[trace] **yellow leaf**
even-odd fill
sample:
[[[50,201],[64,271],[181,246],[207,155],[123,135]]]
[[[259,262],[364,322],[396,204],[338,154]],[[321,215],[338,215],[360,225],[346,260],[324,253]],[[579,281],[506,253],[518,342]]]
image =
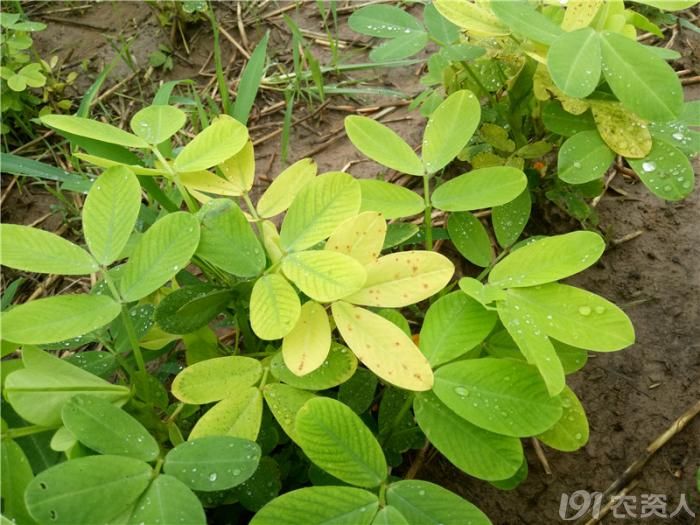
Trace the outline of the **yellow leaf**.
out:
[[[386,222],[380,212],[364,212],[343,222],[331,235],[325,245],[325,249],[351,256],[362,264],[366,265],[377,260],[383,245],[387,229]]]
[[[565,31],[573,31],[582,28],[587,27],[594,18],[600,7],[603,3],[603,0],[569,0],[566,5],[566,9],[561,26]]]
[[[314,371],[322,365],[327,357],[331,346],[331,331],[328,317],[323,306],[313,301],[307,301],[301,308],[301,314],[293,330],[283,339],[282,352],[284,363],[291,372],[298,376],[303,376]]]
[[[362,305],[378,307],[403,307],[423,300],[444,288],[451,278],[454,272],[454,264],[444,256],[435,252],[423,251],[409,251],[384,256],[366,266],[367,274],[367,279],[363,288],[357,292],[344,298],[348,302]]]
[[[279,214],[288,209],[294,199],[304,186],[315,178],[317,171],[317,167],[314,161],[309,158],[305,158],[298,161],[290,166],[275,178],[260,199],[257,206],[257,210],[260,216],[264,218],[269,218]]]
[[[475,34],[486,36],[505,36],[509,34],[509,30],[502,25],[498,18],[482,5],[466,0],[435,0],[434,4],[441,15],[454,24]]]
[[[242,192],[231,182],[208,171],[198,171],[180,174],[179,177],[182,184],[189,190],[194,190],[200,192],[212,193],[217,195],[234,196],[240,196]]]
[[[607,145],[614,151],[620,155],[631,158],[642,158],[650,153],[652,146],[652,137],[645,121],[623,107],[620,103],[600,102],[591,103],[594,119],[599,133]]]
[[[266,220],[261,223],[263,235],[263,241],[264,247],[272,264],[279,262],[284,255],[284,251],[281,245],[280,236],[275,224],[270,221]]]
[[[250,303],[250,316],[251,326],[256,335],[264,340],[273,340],[282,338],[292,331],[299,317],[301,309],[300,301],[296,292],[286,279],[278,274],[268,274],[257,280],[252,291]]]
[[[362,363],[379,377],[398,387],[414,391],[429,391],[433,385],[433,373],[428,361],[411,339],[399,327],[382,317],[367,310],[339,301],[332,304],[333,316],[340,333],[348,346]]]
[[[236,188],[241,194],[248,191],[252,188],[255,176],[255,160],[252,142],[249,140],[238,153],[225,161],[218,166],[227,180],[231,183],[232,187]]]

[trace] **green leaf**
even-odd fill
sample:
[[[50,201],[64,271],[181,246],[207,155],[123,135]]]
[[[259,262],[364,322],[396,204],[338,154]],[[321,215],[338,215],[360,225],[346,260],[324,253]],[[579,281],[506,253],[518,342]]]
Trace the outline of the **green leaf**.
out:
[[[82,457],[59,464],[38,474],[27,488],[25,498],[30,514],[40,523],[52,523],[70,525],[78,523],[107,523],[128,510],[149,485],[153,472],[150,466],[142,461],[127,457],[103,455]]]
[[[112,144],[133,148],[146,149],[150,145],[142,138],[131,134],[118,128],[108,124],[86,118],[74,116],[49,114],[38,117],[40,121],[47,126],[70,134]]]
[[[486,267],[490,265],[494,257],[490,239],[486,230],[481,221],[469,212],[462,212],[450,214],[447,225],[447,229],[451,240],[459,252],[463,256],[469,261],[477,266]]]
[[[266,260],[264,251],[245,216],[236,203],[229,199],[212,199],[203,205],[199,213],[201,224],[200,242],[195,253],[220,268],[238,277],[253,277],[259,274],[264,268]]]
[[[426,434],[431,444],[455,466],[469,475],[488,481],[509,478],[517,472],[524,458],[522,444],[518,438],[504,436],[484,430],[461,418],[447,407],[431,392],[417,394],[413,405],[417,423]]]
[[[537,367],[547,386],[548,391],[551,396],[558,395],[565,386],[565,375],[562,363],[559,359],[554,347],[540,324],[531,317],[527,303],[520,302],[516,296],[508,294],[506,300],[497,302],[498,313],[502,323],[529,363]]]
[[[486,309],[479,303],[461,292],[457,291],[444,296],[431,305],[426,314],[420,333],[420,349],[433,367],[449,362],[463,355],[480,343],[486,338],[493,328],[496,322],[496,317],[495,313]]]
[[[378,382],[377,376],[365,368],[357,368],[356,373],[339,387],[337,399],[351,408],[355,413],[360,414],[368,410],[374,401],[375,392]]]
[[[461,175],[437,187],[432,195],[432,203],[436,208],[446,211],[468,211],[506,204],[520,195],[527,186],[527,178],[522,171],[511,167],[500,166],[478,169]]]
[[[172,136],[183,127],[186,121],[186,117],[185,113],[176,107],[165,105],[152,105],[144,108],[137,112],[132,118],[130,122],[130,126],[135,135],[137,135],[151,145],[157,145],[162,143]]]
[[[181,401],[191,404],[202,404],[217,401],[234,396],[242,389],[254,385],[260,378],[262,374],[262,367],[259,361],[250,357],[238,356],[227,356],[198,362],[182,370],[176,377],[172,385],[172,394]]]
[[[153,524],[175,524],[180,523],[188,525],[206,525],[207,521],[202,505],[196,495],[184,484],[176,478],[166,474],[162,474],[153,480],[134,507],[134,509],[129,518],[128,525]]]
[[[298,525],[302,523],[306,525],[370,525],[379,507],[379,502],[376,495],[364,490],[352,487],[317,486],[293,490],[273,500],[260,510],[251,520],[250,525]]]
[[[257,336],[265,340],[273,340],[283,338],[293,330],[299,318],[301,310],[301,304],[297,293],[285,278],[278,274],[267,274],[256,281],[252,291],[250,303],[250,315],[251,327]]]
[[[394,61],[406,58],[420,52],[425,47],[429,40],[427,32],[421,31],[417,31],[401,35],[396,38],[391,39],[376,47],[372,48],[369,55],[370,60],[377,63]]]
[[[56,428],[62,424],[61,413],[64,404],[78,393],[85,393],[96,396],[119,405],[124,404],[129,398],[129,389],[124,386],[112,384],[63,360],[26,345],[22,350],[22,360],[25,368],[13,372],[6,377],[4,387],[6,399],[23,419],[33,424]]]
[[[282,353],[283,358],[280,362],[286,371],[291,371],[294,377],[305,376],[316,371],[325,362],[331,347],[331,329],[327,314],[323,306],[313,301],[307,301],[301,308],[300,316],[293,330],[283,338]]]
[[[511,29],[516,33],[526,37],[536,42],[550,45],[564,32],[554,22],[538,11],[526,0],[492,0],[489,5],[496,16]]]
[[[261,197],[257,205],[257,210],[259,215],[264,218],[269,218],[277,215],[287,210],[299,192],[309,183],[315,178],[317,171],[317,165],[311,158],[305,158],[296,162],[287,168],[276,177]]]
[[[363,34],[375,37],[388,38],[395,38],[407,34],[424,31],[422,24],[412,15],[400,8],[392,5],[380,4],[376,5],[367,5],[353,12],[348,20],[348,24],[353,31]]]
[[[435,372],[435,383],[433,392],[444,404],[462,418],[479,427],[505,436],[524,437],[539,434],[551,427],[561,417],[562,411],[559,399],[550,397],[546,387],[536,368],[516,360],[487,358],[482,358],[455,362],[442,367]]]
[[[615,155],[601,138],[597,131],[592,130],[581,132],[567,139],[561,148],[558,155],[558,174],[560,179],[571,184],[583,184],[598,179],[603,176],[615,159]]]
[[[536,437],[541,441],[554,449],[566,452],[572,452],[581,448],[587,443],[589,435],[589,426],[584,409],[574,392],[568,387],[567,386],[559,397],[563,408],[563,414],[559,421],[551,428]]]
[[[559,280],[582,271],[596,262],[602,254],[605,248],[605,244],[602,238],[596,233],[585,231],[579,231],[540,239],[530,243],[525,246],[514,251],[497,264],[491,271],[489,275],[489,283],[494,286],[505,287],[524,287],[533,286]]]
[[[263,456],[261,460],[260,464],[254,475],[245,482],[232,490],[231,494],[238,499],[239,503],[248,510],[253,511],[258,511],[266,504],[277,497],[282,488],[280,467],[276,461],[268,456]]]
[[[418,194],[406,188],[388,182],[377,180],[362,179],[358,181],[361,189],[361,203],[360,212],[373,211],[381,213],[385,219],[389,220],[403,217],[407,217],[422,213],[425,207],[425,202]]]
[[[381,307],[401,307],[416,303],[433,295],[445,287],[454,273],[454,264],[448,259],[439,253],[426,251],[409,251],[382,256],[376,261],[366,266],[367,278],[362,289],[343,298],[348,302],[361,305]]]
[[[89,448],[102,454],[132,457],[147,462],[155,460],[159,453],[159,447],[155,440],[142,424],[121,409],[101,398],[89,395],[75,395],[62,407],[62,419],[65,426],[75,438]]]
[[[453,93],[438,106],[432,113],[424,131],[422,146],[422,157],[426,172],[432,174],[443,168],[458,155],[472,137],[480,121],[481,113],[481,108],[477,98],[470,90],[461,90]]]
[[[263,394],[266,402],[276,420],[287,435],[297,444],[298,440],[295,428],[295,421],[298,412],[307,401],[316,397],[315,395],[307,391],[301,390],[284,384],[276,383],[266,384],[263,390]]]
[[[206,325],[224,310],[233,297],[230,290],[216,289],[209,285],[195,285],[180,288],[167,295],[158,305],[155,311],[155,320],[164,331],[173,334],[188,334]]]
[[[164,472],[176,478],[191,489],[206,492],[210,492],[228,489],[239,485],[252,476],[256,469],[260,460],[260,447],[254,442],[244,439],[227,436],[210,436],[183,443],[168,452],[163,467]]]
[[[282,261],[282,270],[288,279],[294,283],[301,291],[312,299],[321,302],[329,302],[343,298],[359,290],[364,285],[368,274],[360,263],[348,255],[336,252],[324,250],[315,250],[289,254]]]
[[[490,9],[486,6],[470,2],[465,2],[461,0],[435,0],[434,4],[437,9],[445,18],[460,27],[476,34],[484,36],[508,36],[508,31],[492,13]]]
[[[548,101],[543,105],[542,112],[542,119],[547,129],[562,136],[572,136],[582,131],[595,130],[596,125],[589,110],[580,115],[574,115],[563,109],[560,103],[553,101]]]
[[[407,390],[420,391],[429,390],[433,383],[433,376],[430,364],[413,342],[399,327],[379,315],[343,302],[334,302],[332,306],[332,313],[339,332],[349,347],[360,361],[381,378],[394,385]]]
[[[460,35],[458,27],[440,14],[433,3],[425,6],[423,13],[424,21],[426,27],[431,37],[439,41],[445,45],[458,41]]]
[[[9,523],[25,523],[30,524],[34,522],[29,515],[25,504],[24,495],[25,490],[34,477],[31,466],[24,451],[13,439],[3,439],[0,449],[0,493],[3,505],[2,511],[4,516],[8,519]],[[3,420],[3,432],[5,422]]]
[[[84,205],[82,215],[85,239],[92,254],[99,263],[106,266],[117,260],[124,249],[135,226],[141,203],[141,187],[136,177],[128,167],[118,166],[106,170],[95,182],[89,192]]]
[[[176,171],[183,173],[205,170],[223,162],[235,155],[243,148],[248,140],[248,131],[246,127],[235,119],[227,115],[220,115],[213,121],[211,125],[198,134],[177,156],[173,165]]]
[[[119,304],[109,297],[101,295],[74,294],[49,297],[24,303],[2,313],[3,339],[21,344],[45,344],[58,342],[80,336],[104,326],[118,316],[121,309]]]
[[[287,251],[298,251],[308,248],[325,239],[344,221],[358,213],[361,201],[361,191],[358,181],[348,174],[341,172],[330,172],[317,177],[303,188],[294,199],[287,214],[284,219],[280,234],[282,245]]]
[[[414,524],[424,523],[450,525],[491,525],[491,521],[478,508],[468,501],[449,491],[435,484],[423,481],[413,480],[405,480],[390,484],[386,492],[387,504],[396,508],[406,519],[410,523]]]
[[[48,273],[67,275],[80,275],[94,273],[100,268],[89,253],[71,242],[52,233],[32,227],[12,224],[0,224],[0,263],[5,266],[29,272]]]
[[[673,68],[664,61],[635,41],[617,33],[603,32],[601,36],[601,45],[603,60],[603,72],[608,83],[613,92],[624,105],[643,119],[662,122],[673,120],[680,116],[683,106],[683,93],[681,84]]]
[[[418,176],[422,176],[424,172],[422,162],[411,147],[401,137],[388,127],[371,118],[362,116],[347,116],[344,121],[346,133],[355,147],[367,157],[382,165],[386,166],[399,172]]]
[[[353,485],[370,488],[378,486],[387,477],[387,466],[381,447],[376,439],[359,417],[347,406],[336,400],[318,397],[307,401],[297,414],[295,425],[298,444],[311,461],[335,477]]]
[[[629,164],[648,189],[657,196],[670,201],[678,201],[689,195],[693,190],[695,183],[695,177],[692,164],[684,154],[676,147],[661,139],[655,139],[651,150],[647,156],[641,159],[627,159]]]
[[[250,387],[238,390],[230,397],[223,399],[201,416],[190,433],[188,440],[198,439],[204,437],[222,435],[247,439],[253,441],[257,439],[261,424],[263,407],[262,395],[259,389],[255,387]]]
[[[610,302],[595,294],[567,285],[552,283],[538,287],[508,290],[507,294],[525,305],[535,324],[541,327],[543,332],[561,342],[583,349],[604,352],[620,350],[634,343],[635,339],[633,326],[623,311]]]
[[[492,207],[492,223],[494,232],[499,245],[504,248],[511,246],[518,240],[529,220],[532,206],[530,191],[526,188],[520,195],[510,202],[503,205]]]
[[[198,245],[200,236],[199,224],[195,216],[185,212],[174,212],[160,219],[141,237],[132,255],[124,267],[123,274],[119,284],[122,297],[127,302],[138,300],[157,290],[173,277],[188,264]]]
[[[549,71],[556,86],[569,96],[576,98],[585,98],[595,90],[599,82],[601,71],[601,59],[600,40],[597,32],[589,27],[570,32],[566,32],[553,41],[547,53],[547,63]]]
[[[337,343],[330,344],[330,332],[329,334],[329,345],[330,349],[318,366],[313,371],[301,376],[292,372],[283,359],[283,353],[279,353],[274,356],[270,364],[270,370],[274,377],[291,386],[306,390],[325,390],[343,384],[352,377],[357,368],[357,361],[353,353],[344,346]]]
[[[388,505],[381,508],[372,521],[372,525],[411,525],[395,507]]]
[[[232,115],[235,119],[245,125],[258,92],[259,87],[264,73],[267,47],[270,32],[266,32],[255,48],[244,68],[241,74],[238,86],[236,99],[233,106]]]

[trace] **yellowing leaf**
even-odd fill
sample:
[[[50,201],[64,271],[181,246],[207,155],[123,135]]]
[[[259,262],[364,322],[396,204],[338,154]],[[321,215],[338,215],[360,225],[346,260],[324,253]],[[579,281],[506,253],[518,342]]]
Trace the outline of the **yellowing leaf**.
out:
[[[259,389],[255,387],[248,387],[219,402],[205,413],[197,422],[188,436],[188,441],[208,436],[225,435],[256,441],[260,427],[263,408],[262,395]]]
[[[477,35],[492,36],[507,36],[510,32],[489,10],[474,2],[462,0],[435,0],[434,4],[441,15],[451,22]]]
[[[363,288],[357,292],[344,298],[348,302],[362,305],[378,307],[403,307],[423,300],[444,288],[451,278],[454,272],[454,266],[451,261],[441,254],[425,251],[409,251],[384,256],[366,266],[367,274],[367,280]]]
[[[365,212],[347,220],[336,229],[326,243],[325,249],[348,255],[365,265],[375,261],[381,252],[387,229],[386,222],[381,213],[373,212]]]
[[[233,196],[240,196],[242,192],[239,187],[231,182],[208,171],[202,171],[184,173],[179,176],[181,183],[186,186],[188,190],[211,193],[218,195]]]
[[[328,355],[331,344],[331,331],[328,317],[323,306],[313,301],[307,301],[301,308],[301,314],[293,330],[283,339],[282,352],[284,363],[291,372],[298,376],[303,376],[319,368],[324,362]]]
[[[282,260],[282,272],[305,294],[318,302],[328,302],[340,299],[359,290],[365,282],[367,274],[362,265],[350,256],[340,253],[329,251],[304,251],[302,252],[289,254]]]
[[[398,387],[415,391],[425,391],[431,389],[433,384],[433,372],[427,360],[410,338],[399,327],[382,317],[367,310],[339,301],[332,304],[333,316],[340,333],[350,349],[371,371],[386,381]]]
[[[233,118],[227,115],[219,115],[214,121],[183,148],[176,158],[173,166],[175,170],[181,173],[195,172],[208,169],[225,161],[230,158],[242,149],[248,140],[248,131],[246,127]]]
[[[604,0],[568,0],[564,17],[561,26],[565,31],[573,31],[588,26],[595,16]]]
[[[250,316],[251,326],[256,335],[264,340],[273,340],[283,338],[293,329],[300,315],[301,305],[297,293],[285,278],[278,274],[268,274],[257,280],[252,291],[250,303]]]
[[[596,102],[591,104],[594,119],[599,133],[607,145],[614,151],[620,155],[632,158],[642,158],[650,153],[652,146],[652,138],[646,123],[633,113],[627,110],[619,103]]]
[[[255,161],[253,143],[249,140],[239,152],[219,165],[219,167],[227,180],[238,190],[240,194],[247,192],[252,188],[255,176]]]
[[[122,163],[108,159],[85,153],[75,153],[74,156],[94,165],[105,168],[109,168],[115,166],[127,166],[135,175],[156,176],[167,176],[168,172],[165,170],[148,168],[137,165],[126,165]]]
[[[264,247],[272,264],[279,262],[284,255],[284,251],[281,245],[280,236],[274,223],[270,221],[266,220],[261,223]]]
[[[221,400],[239,394],[242,389],[253,385],[259,380],[262,373],[260,362],[253,358],[241,356],[227,356],[200,361],[184,369],[176,376],[171,388],[173,395],[182,402],[192,404],[203,404]]]
[[[313,180],[317,172],[317,167],[314,161],[309,158],[305,158],[298,161],[287,168],[275,178],[258,202],[257,209],[260,216],[265,218],[269,218],[279,214],[286,210],[303,187]]]

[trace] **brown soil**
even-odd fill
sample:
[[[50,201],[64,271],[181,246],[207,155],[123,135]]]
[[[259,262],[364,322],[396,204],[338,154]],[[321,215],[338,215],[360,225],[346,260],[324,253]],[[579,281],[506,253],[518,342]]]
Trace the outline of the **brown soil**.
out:
[[[496,525],[532,525],[562,523],[559,513],[561,495],[579,490],[603,491],[683,412],[700,398],[700,191],[678,204],[667,204],[653,197],[642,185],[616,179],[616,184],[629,194],[625,197],[606,196],[598,206],[602,222],[612,240],[640,230],[643,235],[610,249],[599,264],[570,282],[602,295],[622,306],[632,319],[637,330],[637,343],[626,351],[592,356],[587,366],[571,378],[571,385],[585,405],[591,428],[591,439],[583,450],[567,454],[544,448],[552,473],[548,476],[528,443],[529,478],[515,490],[506,492],[463,475],[440,456],[424,467],[418,476],[441,484],[466,497],[485,511]],[[130,46],[137,64],[144,66],[150,53],[168,39],[145,4],[134,2],[111,2],[94,5],[83,15],[66,15],[72,19],[108,29],[103,30],[48,20],[48,30],[35,36],[42,54],[57,53],[68,62],[90,60],[91,73],[85,74],[77,88],[83,91],[97,71],[115,55],[105,38],[125,33],[135,38]],[[633,494],[666,494],[669,508],[675,510],[680,494],[685,493],[693,510],[700,514],[700,498],[694,488],[695,471],[700,467],[700,417],[660,450],[643,470]],[[292,131],[289,162],[313,152],[320,171],[345,169],[357,176],[374,176],[379,166],[364,160],[345,137],[325,148],[320,146],[342,127],[344,112],[326,109]],[[176,58],[175,70],[165,75],[155,71],[152,78],[196,78],[199,83],[209,83],[210,76],[196,76],[202,67],[210,73],[211,32],[205,21],[187,32],[196,43],[186,62]],[[3,221],[29,224],[49,211],[51,197],[40,190],[23,188],[22,194],[15,188],[3,208]],[[414,146],[421,141],[423,118],[401,107],[384,119]],[[256,147],[257,174],[273,178],[281,169],[279,135]],[[366,74],[380,85],[395,86],[412,95],[419,90],[415,69],[403,68]],[[601,523],[696,523],[684,513],[672,520],[658,518],[617,520],[607,516]],[[281,125],[281,112],[258,119],[254,113],[252,125],[270,125],[252,133],[258,139]],[[288,34],[274,31],[270,46],[279,58],[288,53]],[[224,4],[216,6],[226,28],[236,36],[234,9]],[[303,27],[319,31],[319,19],[291,11],[291,15]],[[111,77],[108,87],[131,73],[123,63]],[[134,104],[120,97],[113,105],[128,114]],[[223,40],[223,64],[228,64],[234,48]],[[56,214],[41,226],[54,231],[61,218]],[[365,60],[357,50],[344,50],[344,59]],[[257,110],[280,98],[265,92]],[[264,27],[249,28],[251,44],[256,43]],[[233,62],[230,78],[236,79],[242,63],[240,56]],[[299,106],[294,116],[303,116],[314,110]],[[326,48],[317,48],[322,63],[329,57]],[[346,26],[340,33],[341,38],[355,38]],[[348,104],[340,98],[330,104]],[[55,3],[56,9],[69,4]],[[150,81],[141,82],[146,90]],[[688,98],[700,97],[695,91]]]

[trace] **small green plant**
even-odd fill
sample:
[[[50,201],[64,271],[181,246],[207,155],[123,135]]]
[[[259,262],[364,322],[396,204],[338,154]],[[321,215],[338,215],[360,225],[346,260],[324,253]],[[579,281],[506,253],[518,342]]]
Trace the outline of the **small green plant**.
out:
[[[254,204],[255,155],[244,124],[222,115],[173,155],[172,138],[185,125],[186,115],[174,106],[151,105],[133,115],[130,131],[75,116],[44,115],[41,122],[76,141],[87,151],[76,156],[106,170],[93,182],[81,214],[86,248],[34,227],[2,224],[1,264],[28,272],[95,276],[91,292],[43,298],[11,307],[2,313],[3,356],[21,348],[21,359],[3,360],[3,515],[19,521],[59,524],[128,523],[206,523],[205,508],[216,523],[217,507],[239,516],[254,512],[251,524],[400,523],[489,524],[488,518],[472,504],[435,484],[400,478],[404,452],[432,445],[464,472],[502,486],[514,486],[527,472],[521,438],[533,436],[559,450],[578,450],[588,439],[588,424],[582,407],[565,378],[585,364],[587,351],[615,351],[632,344],[635,334],[627,316],[612,303],[587,291],[557,282],[594,264],[605,245],[596,233],[578,232],[517,243],[529,214],[526,174],[517,168],[500,166],[474,170],[444,182],[439,174],[468,143],[480,122],[480,103],[470,91],[457,91],[434,111],[426,128],[420,157],[392,130],[370,119],[349,116],[345,125],[352,142],[373,161],[423,180],[423,196],[381,180],[357,180],[342,171],[317,175],[314,161],[304,158],[285,169]],[[480,276],[453,282],[454,262],[433,250],[432,210],[448,212],[448,236],[463,255],[486,268]],[[470,211],[491,208],[501,253],[494,255],[482,224]],[[400,219],[424,213],[424,250],[400,248],[419,228]],[[30,462],[27,436],[45,460],[40,465]],[[51,351],[85,348],[56,357]]]

